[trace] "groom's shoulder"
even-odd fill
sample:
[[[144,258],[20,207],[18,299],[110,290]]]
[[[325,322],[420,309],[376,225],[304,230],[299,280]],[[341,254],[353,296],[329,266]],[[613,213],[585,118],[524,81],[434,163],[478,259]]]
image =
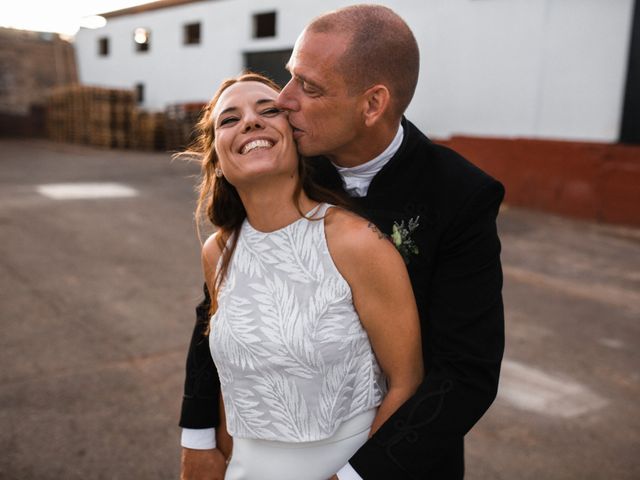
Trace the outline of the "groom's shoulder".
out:
[[[445,145],[436,142],[430,139],[415,126],[411,122],[407,122],[409,126],[408,151],[412,157],[412,163],[420,166],[423,180],[439,190],[451,192],[451,188],[460,193],[470,190],[475,190],[481,186],[493,183],[500,183],[459,152]]]

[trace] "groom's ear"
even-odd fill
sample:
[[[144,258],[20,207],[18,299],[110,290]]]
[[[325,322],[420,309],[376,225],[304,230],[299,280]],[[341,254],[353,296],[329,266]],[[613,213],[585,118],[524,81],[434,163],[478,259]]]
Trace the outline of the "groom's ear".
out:
[[[367,89],[363,95],[364,107],[363,113],[365,124],[368,128],[372,126],[383,117],[384,113],[388,110],[390,102],[390,93],[387,87],[381,84],[377,84]]]

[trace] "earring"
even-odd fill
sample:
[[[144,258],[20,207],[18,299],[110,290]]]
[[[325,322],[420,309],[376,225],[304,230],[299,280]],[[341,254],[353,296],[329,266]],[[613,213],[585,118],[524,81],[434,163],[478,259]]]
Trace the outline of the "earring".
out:
[[[222,178],[223,176],[223,174],[222,170],[218,167],[216,167],[215,170],[215,174],[217,178]]]

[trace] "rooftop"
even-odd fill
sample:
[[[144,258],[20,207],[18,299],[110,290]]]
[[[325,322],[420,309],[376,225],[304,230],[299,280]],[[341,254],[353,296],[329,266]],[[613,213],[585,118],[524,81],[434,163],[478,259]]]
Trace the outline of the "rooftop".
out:
[[[127,8],[103,13],[99,15],[106,18],[111,18],[120,16],[131,15],[156,10],[178,6],[187,4],[201,2],[210,0],[161,0],[153,2]]]

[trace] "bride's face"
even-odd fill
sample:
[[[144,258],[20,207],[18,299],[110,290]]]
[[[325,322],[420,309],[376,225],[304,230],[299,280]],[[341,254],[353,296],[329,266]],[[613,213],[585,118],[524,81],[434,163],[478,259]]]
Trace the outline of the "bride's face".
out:
[[[254,81],[234,83],[222,93],[212,113],[212,119],[215,131],[214,145],[222,171],[227,180],[237,188],[243,185],[247,185],[276,176],[297,176],[298,155],[286,114],[274,105],[278,93],[267,85]]]

